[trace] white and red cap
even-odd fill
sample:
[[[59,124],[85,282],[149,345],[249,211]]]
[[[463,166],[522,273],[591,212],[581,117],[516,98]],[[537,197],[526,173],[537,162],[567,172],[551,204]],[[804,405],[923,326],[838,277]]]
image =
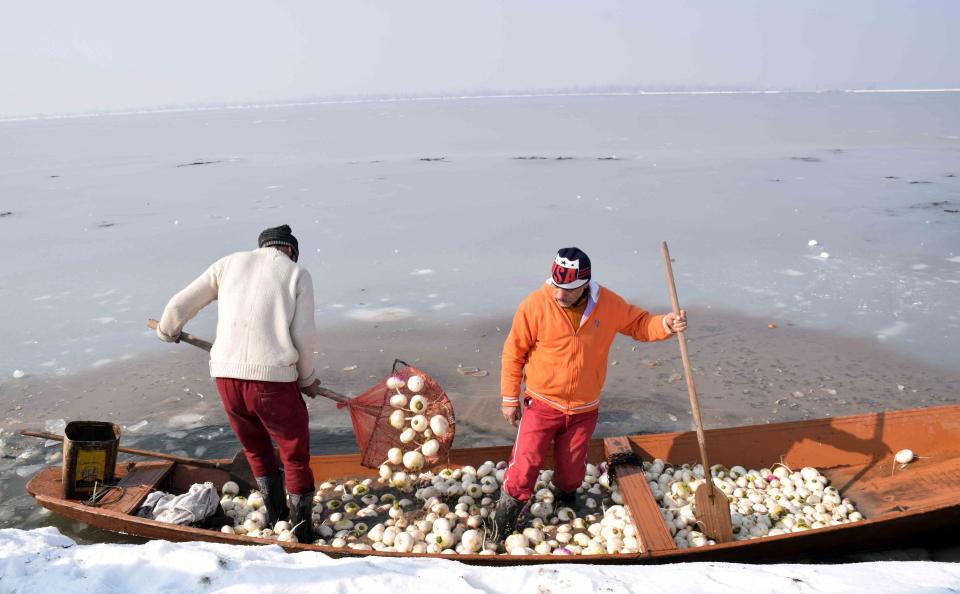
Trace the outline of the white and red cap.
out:
[[[551,283],[556,287],[563,289],[577,289],[588,283],[591,278],[591,266],[589,257],[581,249],[574,247],[559,249],[552,266]]]

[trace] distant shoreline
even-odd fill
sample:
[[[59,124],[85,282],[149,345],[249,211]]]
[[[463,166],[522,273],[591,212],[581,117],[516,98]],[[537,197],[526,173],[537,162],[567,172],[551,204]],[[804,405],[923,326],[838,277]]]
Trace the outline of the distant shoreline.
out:
[[[960,88],[892,88],[888,89],[810,89],[788,90],[769,89],[723,90],[660,90],[547,92],[472,94],[442,94],[438,95],[328,98],[301,101],[160,107],[89,112],[27,115],[23,116],[0,116],[0,124],[35,121],[80,119],[107,116],[119,116],[261,109],[306,107],[310,106],[444,101],[577,97],[682,96],[717,95],[760,95],[848,93],[853,94],[940,93],[960,93]]]

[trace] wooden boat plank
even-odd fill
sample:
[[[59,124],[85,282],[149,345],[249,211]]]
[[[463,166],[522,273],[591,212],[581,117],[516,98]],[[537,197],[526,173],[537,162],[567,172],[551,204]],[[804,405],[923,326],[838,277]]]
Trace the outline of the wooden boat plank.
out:
[[[137,510],[152,490],[168,475],[176,463],[171,461],[134,462],[127,470],[117,485],[121,491],[121,496],[117,499],[111,499],[109,493],[101,502],[99,507],[123,513],[132,514]]]
[[[617,466],[617,482],[622,497],[635,526],[641,553],[675,549],[676,545],[665,523],[663,516],[646,480],[642,468],[635,465],[622,464]],[[625,437],[605,438],[604,445],[608,458],[615,454],[628,454],[633,452],[629,440]]]
[[[888,464],[898,449],[909,448],[917,452],[940,452],[954,456],[960,455],[960,447],[944,441],[945,436],[960,434],[960,405],[951,405],[926,409],[873,413],[842,417],[706,430],[713,461],[728,466],[738,464],[754,468],[766,467],[782,462],[791,467],[813,466],[819,468],[863,464],[878,464],[885,460]],[[699,455],[695,432],[670,433],[632,436],[630,440],[637,452],[644,458],[660,458],[676,464],[696,461]]]
[[[947,457],[936,454],[927,459],[919,459],[902,469],[891,460],[866,468],[862,465],[829,469],[825,473],[832,483],[840,488],[842,495],[851,499],[867,518],[916,508],[923,509],[957,500],[960,489],[960,457]]]

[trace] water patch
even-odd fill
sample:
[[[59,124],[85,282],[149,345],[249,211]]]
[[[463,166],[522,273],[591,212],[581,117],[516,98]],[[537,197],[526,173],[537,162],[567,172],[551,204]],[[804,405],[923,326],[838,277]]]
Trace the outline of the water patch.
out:
[[[347,316],[356,320],[368,322],[381,322],[402,320],[413,317],[413,312],[409,309],[401,307],[382,307],[384,308],[366,309],[354,309],[347,313]]]
[[[36,464],[18,467],[15,472],[19,477],[25,478],[31,476],[46,466],[41,462],[40,464]]]
[[[194,428],[199,427],[202,423],[204,416],[196,413],[184,413],[171,417],[168,421],[168,426],[176,428]]]
[[[910,324],[902,321],[896,321],[891,325],[880,330],[876,333],[878,340],[883,340],[900,335],[910,327]]]
[[[774,296],[779,295],[777,291],[771,289],[749,286],[744,286],[743,289],[746,292],[758,295],[770,296]]]
[[[132,432],[136,432],[143,428],[147,426],[148,422],[147,420],[142,420],[134,424],[126,427],[126,431]]]

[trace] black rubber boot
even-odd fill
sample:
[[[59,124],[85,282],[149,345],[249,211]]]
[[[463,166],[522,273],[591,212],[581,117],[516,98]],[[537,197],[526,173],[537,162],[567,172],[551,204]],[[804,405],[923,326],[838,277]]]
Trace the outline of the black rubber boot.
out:
[[[525,504],[502,491],[500,498],[497,503],[493,520],[493,533],[492,540],[499,543],[504,541],[506,537],[513,533],[517,526],[517,520]]]
[[[572,506],[576,501],[577,494],[576,491],[568,492],[557,490],[555,492],[555,497],[558,502],[566,506]]]
[[[293,531],[299,543],[303,543],[312,544],[317,538],[314,532],[312,514],[314,492],[310,492],[305,494],[288,494],[287,497],[289,509],[289,521],[294,527]]]
[[[256,477],[255,479],[259,489],[264,499],[267,512],[267,520],[268,526],[273,527],[278,521],[287,519],[289,515],[286,503],[286,495],[282,477],[279,475],[264,477]]]

